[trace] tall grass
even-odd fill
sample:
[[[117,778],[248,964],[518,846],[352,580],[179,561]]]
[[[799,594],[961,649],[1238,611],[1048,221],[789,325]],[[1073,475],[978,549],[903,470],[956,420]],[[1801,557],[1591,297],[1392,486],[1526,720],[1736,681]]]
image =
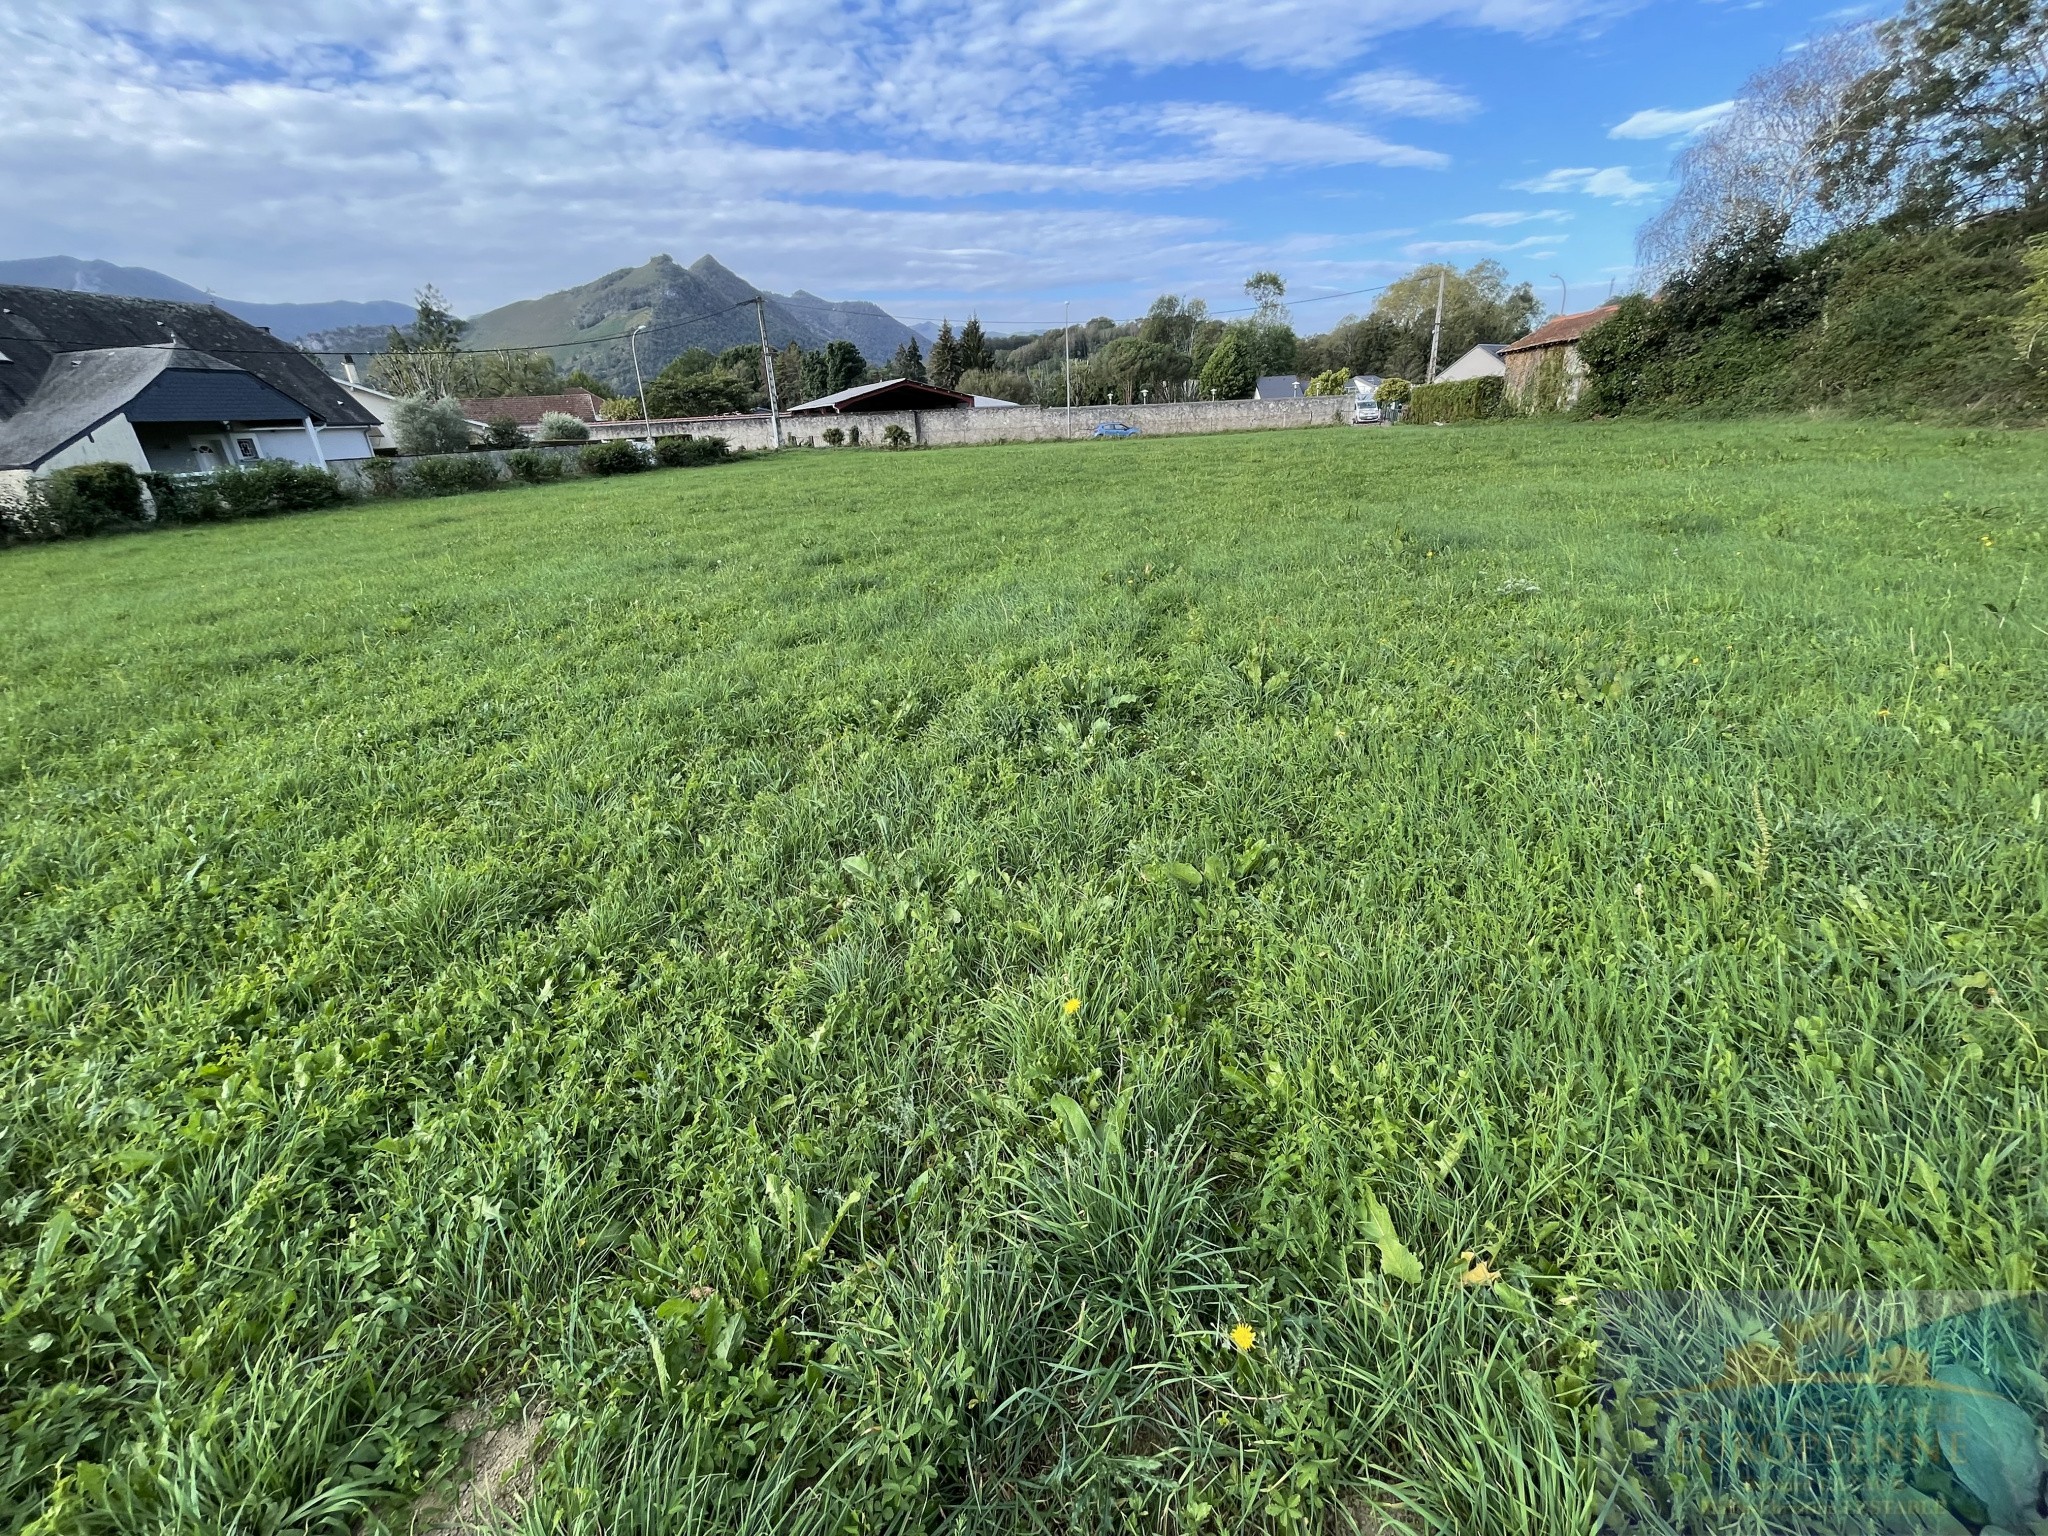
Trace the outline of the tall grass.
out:
[[[2048,640],[2037,601],[2048,446],[2038,437],[1807,425],[1562,427],[1540,424],[761,460],[719,476],[573,485],[9,554],[0,564],[6,779],[0,919],[0,1520],[35,1532],[404,1528],[413,1497],[454,1465],[456,1408],[513,1394],[547,1413],[528,1531],[1583,1531],[1597,1512],[1594,1312],[1601,1287],[2034,1287],[2044,1262],[2043,955],[2048,953]],[[1468,1287],[1471,1253],[1504,1278]]]

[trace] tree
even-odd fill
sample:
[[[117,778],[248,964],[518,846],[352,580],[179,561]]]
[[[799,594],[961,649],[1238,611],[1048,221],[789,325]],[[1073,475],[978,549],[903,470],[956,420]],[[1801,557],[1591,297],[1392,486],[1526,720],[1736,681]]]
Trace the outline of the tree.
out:
[[[497,416],[487,422],[485,440],[488,446],[497,449],[519,448],[527,439],[516,419],[506,416]]]
[[[1398,406],[1406,403],[1412,395],[1412,387],[1407,379],[1397,376],[1384,378],[1375,392],[1375,401],[1383,405]]]
[[[2015,337],[2024,361],[2048,360],[2048,313],[2048,235],[2030,242],[2023,260],[2031,281],[2022,294],[2022,310],[2015,326]]]
[[[865,382],[869,370],[866,361],[853,342],[837,338],[829,343],[823,352],[826,386],[824,393],[834,393]]]
[[[931,348],[926,365],[929,382],[946,389],[955,388],[960,374],[963,370],[956,341],[948,319],[942,319],[941,329]]]
[[[957,341],[957,355],[960,372],[994,368],[994,358],[984,336],[978,317],[970,316]]]
[[[583,390],[601,399],[616,397],[619,392],[611,386],[591,375],[580,367],[573,370],[560,382],[563,390]]]
[[[459,453],[467,450],[471,442],[470,429],[457,401],[445,396],[437,397],[418,394],[400,400],[393,409],[392,427],[400,452],[408,456]]]
[[[1288,326],[1291,330],[1291,318],[1284,304],[1286,286],[1279,274],[1271,271],[1258,271],[1243,284],[1245,293],[1254,300],[1256,307],[1254,323],[1263,326]]]
[[[1161,344],[1181,353],[1194,355],[1197,332],[1207,323],[1207,305],[1202,299],[1182,300],[1178,295],[1166,294],[1155,299],[1139,329],[1139,340]]]
[[[1323,397],[1344,395],[1350,391],[1350,376],[1340,367],[1317,374],[1311,381],[1307,390],[1307,395]]]
[[[687,352],[670,362],[647,386],[647,415],[668,418],[726,414],[747,409],[754,393],[751,382],[720,369],[700,366],[699,358]],[[628,415],[638,416],[637,409]]]
[[[543,412],[538,424],[538,436],[541,441],[548,442],[582,441],[590,437],[587,425],[576,417],[565,412]]]
[[[1822,202],[1854,211],[1879,202],[1928,223],[1954,223],[2001,208],[2048,207],[2048,0],[1911,0],[1902,13],[1874,29],[1880,59],[1846,92],[1846,121],[1819,149]]]
[[[1166,342],[1147,340],[1142,335],[1115,339],[1098,354],[1097,367],[1114,386],[1120,399],[1127,403],[1139,401],[1145,395],[1162,400],[1174,397],[1194,372],[1190,358]]]
[[[1222,399],[1249,398],[1254,390],[1258,376],[1245,350],[1241,332],[1233,329],[1212,350],[1198,380],[1203,396]]]
[[[452,394],[457,385],[455,361],[465,323],[453,315],[437,288],[428,283],[416,292],[416,314],[413,323],[404,330],[391,328],[385,351],[372,359],[368,370],[374,384],[399,395],[436,397]]]
[[[1447,263],[1425,263],[1381,292],[1367,323],[1353,323],[1352,340],[1362,344],[1357,350],[1378,354],[1345,357],[1342,362],[1356,371],[1415,377],[1426,373],[1440,278],[1443,286],[1443,328],[1438,351],[1439,365],[1450,362],[1478,343],[1504,343],[1526,335],[1542,307],[1529,284],[1509,286],[1507,270],[1497,261],[1484,260],[1462,271]]]
[[[553,359],[541,352],[517,353],[462,353],[455,371],[465,396],[473,398],[553,394],[561,387]]]
[[[885,371],[889,376],[923,382],[927,379],[925,360],[914,335],[907,338],[892,356]]]
[[[1851,28],[1822,36],[1746,81],[1731,112],[1694,141],[1675,163],[1678,187],[1670,202],[1644,225],[1637,238],[1639,266],[1655,282],[1684,269],[1729,238],[1766,223],[1776,224],[1795,248],[1804,248],[1872,214],[1873,199],[1849,196],[1846,186],[1832,199],[1825,195],[1825,165],[1852,126],[1851,94],[1878,57],[1875,35],[1867,28]]]

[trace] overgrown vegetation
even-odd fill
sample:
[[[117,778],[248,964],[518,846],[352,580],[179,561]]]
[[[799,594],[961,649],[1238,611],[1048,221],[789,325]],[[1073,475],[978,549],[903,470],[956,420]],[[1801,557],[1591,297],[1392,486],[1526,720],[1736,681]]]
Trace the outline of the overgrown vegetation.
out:
[[[2048,647],[2034,605],[2048,445],[2035,435],[1768,422],[1312,434],[759,458],[722,475],[637,478],[15,554],[0,562],[7,794],[0,801],[0,1526],[47,1532],[407,1530],[416,1489],[454,1457],[456,1411],[516,1398],[543,1427],[523,1530],[581,1532],[1588,1530],[1609,1499],[1595,1389],[1604,1288],[2040,1287],[2048,1209],[2043,1083]]]
[[[1502,378],[1487,376],[1413,387],[1402,394],[1409,404],[1403,419],[1409,423],[1427,424],[1475,421],[1497,417],[1503,410],[1503,383]],[[1384,384],[1378,394],[1385,399]]]

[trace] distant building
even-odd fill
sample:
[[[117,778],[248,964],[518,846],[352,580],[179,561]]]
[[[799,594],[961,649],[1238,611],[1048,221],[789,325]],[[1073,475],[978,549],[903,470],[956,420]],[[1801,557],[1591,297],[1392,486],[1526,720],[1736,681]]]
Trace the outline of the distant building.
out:
[[[1454,382],[1483,377],[1499,377],[1505,374],[1506,366],[1501,357],[1507,344],[1478,344],[1438,372],[1435,381],[1439,383]]]
[[[464,398],[458,402],[464,416],[480,424],[507,418],[529,431],[537,428],[543,414],[556,413],[569,415],[587,424],[601,420],[601,400],[587,390],[574,390],[552,395]]]
[[[971,408],[982,402],[973,395],[910,379],[892,378],[869,384],[855,386],[791,407],[785,414],[791,416],[812,416],[903,412],[923,410]],[[990,402],[1006,406],[1012,402]]]
[[[1260,400],[1293,399],[1306,397],[1309,381],[1298,375],[1260,377],[1257,381],[1253,398]]]
[[[1375,402],[1378,389],[1384,381],[1382,376],[1370,374],[1352,376],[1350,383],[1352,392],[1360,401]]]
[[[1618,306],[1608,305],[1555,318],[1527,336],[1502,348],[1506,396],[1525,410],[1565,410],[1575,404],[1583,385],[1586,368],[1578,353],[1581,339],[1615,313]]]
[[[17,286],[0,286],[0,480],[16,486],[59,468],[93,462],[123,462],[140,472],[190,473],[276,460],[318,465],[372,456],[368,434],[378,422],[307,354],[215,306]]]

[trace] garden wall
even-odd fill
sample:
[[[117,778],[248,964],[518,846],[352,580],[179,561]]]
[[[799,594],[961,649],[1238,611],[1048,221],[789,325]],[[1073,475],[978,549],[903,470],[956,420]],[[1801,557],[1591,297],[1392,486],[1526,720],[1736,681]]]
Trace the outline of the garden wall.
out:
[[[860,428],[863,446],[880,446],[888,425],[902,425],[921,447],[1092,437],[1098,423],[1116,422],[1134,426],[1145,436],[1186,435],[1343,424],[1348,421],[1352,398],[1348,395],[1266,401],[1248,400],[1184,402],[1129,406],[987,408],[782,418],[785,446],[818,446],[822,433],[831,426]],[[734,450],[772,448],[771,420],[764,414],[652,421],[654,435],[686,434],[723,436]],[[596,422],[590,427],[593,439],[646,437],[641,422]]]

